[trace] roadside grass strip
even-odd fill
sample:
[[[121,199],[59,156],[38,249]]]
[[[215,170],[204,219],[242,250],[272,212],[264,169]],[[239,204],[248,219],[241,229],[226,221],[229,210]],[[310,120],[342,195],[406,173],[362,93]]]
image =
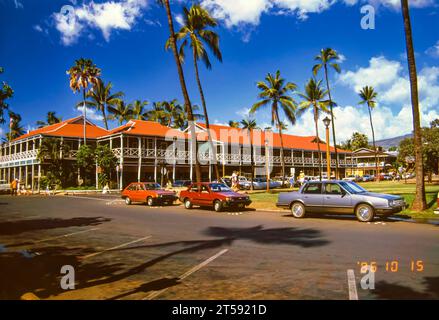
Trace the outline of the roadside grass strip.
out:
[[[178,277],[179,281],[183,280],[204,267],[222,255],[226,253],[229,249],[223,249],[211,257],[205,260],[187,271]],[[141,300],[150,300],[154,299],[165,292],[168,288],[164,288],[164,289],[158,291],[154,291],[144,298]]]

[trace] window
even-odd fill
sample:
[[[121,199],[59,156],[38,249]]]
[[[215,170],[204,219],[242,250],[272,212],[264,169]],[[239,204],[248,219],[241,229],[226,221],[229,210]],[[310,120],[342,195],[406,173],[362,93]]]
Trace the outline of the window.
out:
[[[325,184],[325,193],[328,194],[333,194],[338,195],[342,194],[341,186],[335,183],[327,183],[329,184]]]
[[[129,186],[128,189],[128,190],[132,191],[136,191],[137,189],[137,184],[133,184]]]
[[[199,192],[199,186],[198,185],[194,185],[192,186],[190,191],[193,192]]]
[[[208,186],[202,185],[201,188],[201,193],[207,194],[205,193],[207,193],[208,195],[209,191],[207,187]]]
[[[308,194],[321,194],[321,183],[309,183],[305,188],[303,193]]]

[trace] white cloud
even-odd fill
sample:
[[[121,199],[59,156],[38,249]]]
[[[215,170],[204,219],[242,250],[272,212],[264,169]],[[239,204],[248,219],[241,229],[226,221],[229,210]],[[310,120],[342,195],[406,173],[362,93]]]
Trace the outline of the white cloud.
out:
[[[394,112],[388,107],[378,107],[372,111],[372,115],[375,132],[375,137],[377,140],[385,138],[389,138],[411,133],[413,129],[412,124],[412,120],[411,105],[404,105],[399,112]],[[334,108],[334,112],[338,145],[350,138],[354,132],[360,132],[366,134],[371,141],[372,136],[367,107],[363,106],[339,106]],[[304,136],[315,135],[314,122],[312,111],[309,110],[298,120],[295,126],[289,126],[287,133]],[[430,110],[430,111],[422,113],[421,117],[423,126],[429,126],[429,123],[435,119],[439,118],[439,110]],[[324,139],[324,127],[320,118],[319,123],[319,133],[321,138]],[[331,136],[331,144],[332,142],[332,134]]]
[[[243,119],[250,117],[249,111],[250,113],[250,108],[244,108],[246,107],[242,108],[237,111],[236,110],[236,114],[242,118]]]
[[[86,108],[86,118],[93,121],[102,121],[103,119],[102,115],[96,113],[96,110],[88,108]],[[76,111],[80,112],[81,116],[83,113],[83,107],[77,107],[79,108],[75,109]]]
[[[363,86],[372,85],[378,93],[377,101],[378,105],[373,111],[374,124],[376,128],[377,139],[398,136],[412,131],[412,119],[410,82],[407,73],[400,62],[386,59],[382,56],[371,58],[367,67],[358,68],[354,71],[347,71],[342,73],[339,78],[339,83],[351,88],[357,93]],[[439,117],[439,67],[427,67],[421,69],[418,73],[418,84],[422,125],[428,126],[431,121]],[[338,133],[343,139],[355,130],[366,133],[370,136],[367,108],[363,107],[364,111],[354,110],[350,107],[336,107]],[[389,106],[393,106],[398,112],[393,112]],[[353,122],[352,119],[359,119]]]
[[[60,12],[53,14],[57,30],[61,33],[61,39],[64,45],[70,45],[76,42],[85,29],[90,28],[99,29],[102,33],[105,40],[109,42],[112,30],[131,30],[137,19],[141,15],[143,10],[147,5],[147,0],[122,0],[118,1],[113,0],[100,3],[92,2],[75,7],[71,6],[64,6]]]
[[[14,0],[14,2],[16,9],[20,9],[24,8],[23,4],[18,0]]]
[[[384,56],[370,58],[369,67],[363,67],[359,68],[355,71],[348,71],[341,74],[339,78],[340,82],[353,88],[358,92],[363,86],[368,85],[375,87],[377,89],[385,85],[393,83],[397,78],[402,69],[400,62],[387,60]]]
[[[439,40],[438,40],[435,45],[434,45],[426,50],[426,54],[427,54],[435,58],[439,58]]]
[[[333,5],[337,3],[342,3],[351,6],[358,4],[370,3],[376,7],[382,6],[396,9],[400,7],[400,0],[250,0],[202,0],[201,4],[212,12],[215,17],[224,21],[228,28],[243,24],[254,25],[258,25],[262,14],[269,14],[295,15],[300,19],[304,20],[312,13],[320,13],[328,9]],[[435,6],[435,0],[410,0],[410,6],[419,8],[431,6]]]

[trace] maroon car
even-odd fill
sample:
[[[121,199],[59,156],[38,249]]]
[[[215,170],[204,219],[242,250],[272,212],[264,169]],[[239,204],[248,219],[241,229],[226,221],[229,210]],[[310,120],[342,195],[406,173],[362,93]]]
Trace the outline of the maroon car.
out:
[[[192,205],[213,207],[215,211],[219,212],[225,208],[237,208],[242,209],[246,206],[250,205],[251,201],[249,197],[232,191],[226,184],[220,183],[203,183],[199,184],[191,184],[186,191],[181,191],[179,199],[184,205],[186,209],[190,209],[194,206]]]

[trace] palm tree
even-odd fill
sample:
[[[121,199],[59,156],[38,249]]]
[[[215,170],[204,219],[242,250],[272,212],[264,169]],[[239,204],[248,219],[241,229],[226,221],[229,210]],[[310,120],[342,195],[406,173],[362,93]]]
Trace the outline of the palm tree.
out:
[[[177,119],[184,117],[184,109],[179,103],[177,99],[174,99],[170,101],[162,101],[163,116],[167,121],[167,125],[168,127],[172,127],[172,125],[176,123]]]
[[[7,141],[11,141],[19,137],[24,134],[25,134],[25,131],[21,124],[22,117],[18,114],[13,112],[14,111],[9,111],[8,113],[10,120],[9,132],[6,135]]]
[[[119,125],[121,125],[125,122],[131,120],[133,115],[133,111],[130,105],[126,105],[124,101],[120,100],[116,102],[116,107],[112,106],[108,106],[108,110],[110,114],[109,119],[112,120],[117,120]]]
[[[376,173],[378,181],[379,181],[379,171],[377,154],[377,150],[375,140],[375,136],[373,123],[372,116],[372,109],[376,107],[376,99],[378,94],[375,92],[373,87],[369,86],[366,86],[362,88],[363,89],[359,92],[359,96],[360,96],[362,100],[359,104],[365,104],[368,106],[369,116],[372,134],[373,147],[375,155],[375,161]]]
[[[321,111],[322,112],[328,113],[327,105],[328,105],[330,101],[324,100],[328,92],[321,88],[321,80],[317,81],[314,79],[310,79],[305,87],[305,93],[299,93],[300,97],[304,100],[300,103],[298,115],[302,114],[307,110],[311,108],[313,109],[315,127],[316,141],[318,147],[319,175],[321,181],[322,179],[322,156],[321,151],[318,124]]]
[[[132,110],[132,115],[133,119],[140,120],[145,120],[148,118],[146,109],[145,108],[149,103],[149,102],[145,100],[145,101],[136,100],[131,104],[129,106]]]
[[[414,138],[415,153],[416,187],[415,198],[413,202],[412,209],[418,211],[426,210],[427,206],[425,192],[422,143],[422,132],[420,119],[419,102],[418,94],[417,75],[416,64],[411,27],[410,15],[409,11],[408,0],[401,0],[402,11],[403,15],[405,31],[407,55],[411,89],[412,112],[413,116]]]
[[[232,120],[231,119],[228,123],[231,128],[240,128],[240,122]]]
[[[315,77],[319,70],[323,67],[324,69],[327,89],[329,100],[332,129],[333,141],[334,146],[336,146],[335,117],[334,119],[333,108],[334,104],[332,99],[329,80],[328,73],[328,65],[338,73],[342,72],[339,65],[337,62],[339,60],[339,56],[337,52],[329,47],[325,49],[321,49],[320,54],[315,57],[315,60],[319,62],[319,63],[313,66],[313,73]],[[335,147],[335,157],[336,161],[335,174],[337,179],[339,177],[338,170],[339,172],[338,155],[338,151]]]
[[[194,118],[192,106],[189,96],[179,55],[177,49],[176,41],[176,37],[174,29],[172,13],[171,10],[169,0],[158,0],[158,2],[164,6],[166,11],[167,16],[170,35],[170,46],[172,50],[177,68],[180,84],[185,104],[185,108],[189,124],[192,143],[192,158],[194,159],[196,179],[197,183],[201,183],[201,170],[200,165],[198,159],[198,153],[197,138],[195,128]]]
[[[250,154],[251,174],[251,190],[255,189],[254,188],[253,184],[254,176],[254,169],[253,148],[253,143],[252,138],[253,130],[258,129],[257,124],[255,120],[247,118],[248,119],[244,119],[240,122],[242,126],[242,128],[248,131],[250,147]]]
[[[70,68],[67,73],[70,77],[70,87],[75,94],[78,91],[83,90],[83,118],[83,134],[84,144],[86,144],[86,101],[87,89],[89,85],[96,86],[101,73],[101,70],[89,59],[80,58],[80,59],[75,61],[75,65]]]
[[[288,120],[294,125],[296,121],[295,111],[296,113],[296,104],[293,98],[288,94],[295,91],[297,87],[296,84],[289,82],[285,83],[285,79],[281,78],[279,69],[274,76],[270,73],[266,75],[265,82],[261,81],[257,83],[257,87],[261,91],[258,96],[261,100],[252,106],[249,113],[253,114],[260,108],[271,104],[271,112],[272,116],[271,119],[272,125],[276,125],[279,130],[279,133],[281,145],[280,155],[282,167],[282,186],[284,185],[285,173],[284,146],[283,142],[282,129],[280,124],[279,107],[281,107]]]
[[[56,116],[56,112],[52,111],[48,111],[46,117],[46,121],[44,121],[38,120],[36,123],[39,129],[40,128],[53,124],[60,123],[62,120],[62,118]]]
[[[12,98],[14,93],[13,89],[5,82],[3,82],[1,87],[0,88],[0,124],[3,124],[5,121],[4,117],[4,113],[8,108],[9,106],[6,100]],[[0,66],[0,74],[4,73],[4,68]]]
[[[284,131],[288,130],[288,123],[287,123],[284,121],[280,121],[279,123],[279,127],[280,127],[282,131]]]
[[[88,92],[87,95],[88,100],[85,103],[87,107],[90,107],[102,113],[102,115],[105,127],[108,131],[108,124],[106,112],[109,106],[115,106],[118,102],[124,95],[121,91],[111,94],[112,84],[110,81],[106,86],[101,79],[99,79],[93,89]],[[82,103],[78,103],[77,107],[80,107]]]
[[[145,115],[147,120],[157,122],[161,124],[162,125],[166,125],[167,121],[166,117],[165,119],[165,114],[163,106],[163,102],[154,102],[152,106],[152,109],[148,110]]]
[[[196,79],[200,95],[202,104],[209,145],[212,151],[213,165],[217,181],[219,181],[220,177],[216,155],[216,147],[214,147],[211,134],[209,121],[205,97],[199,74],[198,60],[202,59],[207,69],[211,69],[211,64],[205,47],[207,46],[218,60],[222,62],[222,55],[219,48],[219,37],[214,31],[207,29],[210,27],[216,27],[217,23],[215,19],[210,16],[209,12],[198,4],[194,4],[190,9],[183,7],[183,25],[180,30],[176,33],[176,40],[183,40],[179,50],[180,59],[183,63],[185,55],[185,49],[189,42],[192,49],[193,60]],[[167,50],[171,45],[169,40],[166,45]]]

